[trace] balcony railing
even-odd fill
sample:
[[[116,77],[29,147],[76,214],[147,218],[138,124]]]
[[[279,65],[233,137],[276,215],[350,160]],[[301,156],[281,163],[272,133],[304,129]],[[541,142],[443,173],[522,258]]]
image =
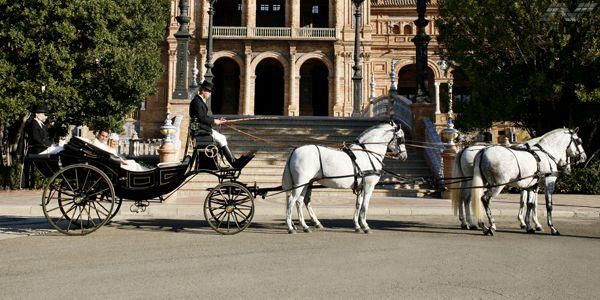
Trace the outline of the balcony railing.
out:
[[[219,26],[213,26],[213,37],[217,39],[260,39],[311,40],[336,40],[337,37],[335,28],[301,28],[279,27],[241,27]]]

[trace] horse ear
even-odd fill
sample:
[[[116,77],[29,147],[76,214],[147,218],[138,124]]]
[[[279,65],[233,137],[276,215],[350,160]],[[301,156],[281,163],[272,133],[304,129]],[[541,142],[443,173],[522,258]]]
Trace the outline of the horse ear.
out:
[[[391,126],[393,126],[395,131],[397,132],[401,127],[400,124],[396,123],[393,119],[391,120],[389,121],[391,122],[389,122]]]
[[[573,131],[574,133],[578,133],[579,129],[579,127],[576,127]]]

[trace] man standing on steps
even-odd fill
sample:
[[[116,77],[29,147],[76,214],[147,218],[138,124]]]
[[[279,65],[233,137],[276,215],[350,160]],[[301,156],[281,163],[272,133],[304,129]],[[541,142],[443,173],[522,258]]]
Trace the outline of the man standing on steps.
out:
[[[223,117],[217,119],[208,115],[208,108],[205,101],[210,97],[213,90],[213,84],[205,80],[201,84],[198,92],[190,103],[189,112],[190,118],[197,120],[200,131],[211,135],[220,148],[222,153],[233,168],[242,168],[254,157],[254,153],[250,153],[236,159],[228,146],[226,137],[222,134],[212,128],[212,125],[220,125],[225,123],[228,121]]]

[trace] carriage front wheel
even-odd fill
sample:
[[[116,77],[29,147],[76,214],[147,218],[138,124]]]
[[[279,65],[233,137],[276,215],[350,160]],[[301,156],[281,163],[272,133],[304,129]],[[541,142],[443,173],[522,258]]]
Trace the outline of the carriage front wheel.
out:
[[[252,220],[254,212],[254,198],[250,191],[244,186],[235,182],[224,182],[211,189],[204,203],[204,215],[206,220],[212,229],[219,233],[229,235],[239,233],[248,227]]]
[[[74,164],[61,169],[50,178],[44,190],[42,201],[43,212],[50,224],[60,232],[69,235],[86,235],[96,230],[105,224],[110,218],[115,202],[115,193],[113,185],[107,175],[99,169],[93,166],[84,164]]]

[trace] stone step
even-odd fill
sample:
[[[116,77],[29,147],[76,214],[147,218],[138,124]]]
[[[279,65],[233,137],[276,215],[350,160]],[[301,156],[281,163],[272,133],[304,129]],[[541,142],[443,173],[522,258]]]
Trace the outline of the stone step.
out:
[[[262,188],[270,188],[280,186],[282,174],[288,157],[293,147],[310,144],[317,144],[339,149],[345,141],[351,142],[366,129],[381,122],[376,120],[365,118],[358,119],[350,118],[310,117],[266,117],[270,119],[261,119],[229,123],[234,126],[259,138],[259,139],[242,134],[226,126],[221,126],[218,130],[227,136],[232,149],[237,156],[252,150],[257,151],[255,158],[245,167],[238,181],[250,186],[255,185]],[[409,158],[405,161],[386,159],[384,163],[386,169],[406,178],[431,177],[431,173],[420,151],[413,148],[407,148]],[[374,193],[381,196],[424,196],[433,192],[418,185],[413,186],[403,185],[389,185],[382,187],[377,187]],[[218,184],[218,178],[209,174],[200,174],[178,191],[182,196],[202,193]],[[315,189],[313,192],[315,196],[325,197],[348,193],[352,194],[352,190],[324,189]],[[393,180],[387,174],[381,177],[382,182]],[[240,116],[225,116],[230,120],[234,120]],[[279,145],[270,144],[266,141],[272,142]]]

